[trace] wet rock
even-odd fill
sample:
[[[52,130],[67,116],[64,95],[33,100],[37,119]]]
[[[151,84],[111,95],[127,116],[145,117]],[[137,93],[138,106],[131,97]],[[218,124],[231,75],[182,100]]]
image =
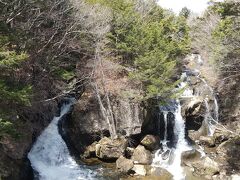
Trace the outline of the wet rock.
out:
[[[204,102],[202,98],[195,97],[193,98],[192,98],[188,105],[187,106],[187,107],[185,111],[185,116],[202,116],[205,112],[205,107],[203,102]]]
[[[202,177],[206,177],[204,178],[209,179],[214,175],[218,173],[219,173],[220,169],[218,163],[214,161],[208,157],[205,157],[203,158],[199,161],[194,162],[193,161],[192,166],[194,169],[194,175],[200,176]]]
[[[144,146],[140,145],[134,150],[133,154],[132,159],[134,162],[135,163],[139,164],[143,164],[147,165],[152,163],[152,157],[151,152],[145,149]]]
[[[116,162],[116,166],[119,171],[122,172],[127,173],[132,169],[134,165],[133,160],[125,158],[124,156],[120,156],[117,160]]]
[[[192,130],[196,131],[200,129],[202,127],[204,119],[205,111],[205,107],[203,98],[199,97],[195,97],[184,101],[182,111],[182,116],[185,117],[186,123],[186,129],[188,130]]]
[[[168,149],[168,150],[162,153],[161,156],[163,160],[164,160],[168,159],[171,153],[171,150]]]
[[[135,173],[136,175],[145,176],[147,173],[147,171],[144,165],[135,164],[133,168],[132,169]]]
[[[158,177],[158,179],[165,180],[171,180],[173,179],[173,175],[165,169],[158,167],[152,167],[148,173],[148,175],[156,177]]]
[[[186,151],[181,154],[181,165],[183,166],[187,166],[191,167],[191,163],[197,161],[199,161],[201,157],[201,153],[198,151],[194,149],[195,150]]]
[[[213,138],[214,137],[206,136],[200,136],[199,140],[199,144],[204,145],[208,147],[214,147],[215,146],[215,142]]]
[[[125,138],[121,138],[113,140],[109,139],[111,138],[103,137],[96,145],[96,156],[101,159],[106,160],[112,160],[117,159],[121,156],[124,155],[125,150],[127,145],[127,140]]]
[[[146,135],[142,140],[140,144],[142,145],[147,149],[151,151],[158,149],[160,146],[160,139],[156,136],[150,135]]]
[[[99,143],[95,141],[95,142],[85,148],[87,149],[85,150],[83,156],[82,154],[82,158],[89,158],[96,157],[96,145]]]

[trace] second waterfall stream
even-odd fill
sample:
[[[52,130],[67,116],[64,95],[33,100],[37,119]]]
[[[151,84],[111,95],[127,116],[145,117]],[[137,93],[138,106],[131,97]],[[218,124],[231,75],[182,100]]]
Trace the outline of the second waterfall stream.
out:
[[[59,133],[58,124],[62,117],[68,113],[74,101],[70,99],[68,103],[63,104],[61,108],[60,116],[54,117],[52,121],[49,125],[38,138],[28,155],[28,157],[34,170],[34,179],[39,180],[88,180],[95,179],[94,176],[95,176],[93,172],[85,167],[77,164],[75,160],[71,156],[67,146],[65,142]]]
[[[161,142],[162,146],[155,154],[152,165],[157,167],[161,167],[169,171],[173,176],[173,180],[186,180],[186,175],[181,165],[181,156],[183,152],[188,151],[194,149],[187,141],[185,135],[187,134],[186,121],[182,116],[182,109],[181,104],[179,100],[175,100],[164,106],[159,106],[159,134],[164,134],[161,138]],[[206,124],[207,132],[209,136],[213,135],[214,130],[215,126],[218,120],[218,105],[216,97],[213,90],[207,83],[204,79],[200,77],[200,73],[198,69],[186,69],[186,72],[183,73],[181,77],[182,81],[177,89],[183,89],[182,95],[179,98],[184,101],[193,101],[197,99],[201,99],[205,108],[205,112],[203,112],[204,119],[202,123]],[[197,66],[201,66],[202,62],[201,55],[193,54],[189,57],[190,61],[195,61]],[[199,89],[191,87],[190,79],[193,77],[202,84],[201,88]],[[212,108],[211,109],[209,103],[210,97],[213,102]],[[204,157],[204,152],[202,152],[200,145],[198,150]],[[164,130],[164,133],[160,132]]]

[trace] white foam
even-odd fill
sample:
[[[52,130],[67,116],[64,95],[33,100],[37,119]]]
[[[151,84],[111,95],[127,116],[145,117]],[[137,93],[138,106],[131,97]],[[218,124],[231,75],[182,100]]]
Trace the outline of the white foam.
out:
[[[83,166],[79,166],[76,162],[71,156],[68,149],[66,144],[62,138],[58,131],[58,123],[62,116],[69,112],[72,103],[64,104],[61,109],[61,113],[59,117],[54,117],[52,121],[49,125],[37,139],[31,150],[28,155],[28,157],[35,172],[37,172],[40,180],[77,180],[94,179],[93,172],[88,169],[84,168]]]
[[[168,159],[164,160],[159,152],[160,152],[160,150],[155,153],[155,157],[153,160],[153,166],[156,166],[164,168],[170,172],[174,176],[174,180],[183,180],[185,179],[185,175],[181,166],[181,156],[182,152],[186,151],[191,150],[191,148],[187,143],[185,139],[185,123],[181,115],[181,106],[179,102],[178,105],[178,106],[175,112],[174,111],[175,119],[175,123],[174,132],[177,136],[177,143],[176,148],[171,150],[171,153]],[[168,150],[165,143],[163,143],[163,150],[165,153],[167,149]]]

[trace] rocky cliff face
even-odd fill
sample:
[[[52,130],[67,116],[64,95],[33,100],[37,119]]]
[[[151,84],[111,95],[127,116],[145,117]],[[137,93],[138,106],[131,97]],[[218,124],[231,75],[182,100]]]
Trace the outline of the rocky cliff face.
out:
[[[232,79],[220,80],[220,82],[216,88],[219,94],[218,97],[219,97],[220,109],[221,109],[220,116],[223,124],[227,126],[228,128],[237,131],[239,134],[240,132],[240,88],[239,84],[240,80],[239,78],[234,78],[236,79]]]
[[[113,115],[114,121],[114,125],[118,136],[123,136],[128,137],[132,135],[136,135],[141,133],[141,129],[145,118],[145,110],[141,101],[136,100],[135,95],[140,93],[140,89],[135,86],[134,88],[134,84],[127,76],[127,70],[123,68],[118,65],[111,62],[103,62],[105,77],[105,88],[109,91],[105,94],[103,88],[100,82],[101,78],[100,76],[95,79],[99,86],[99,95],[102,100],[103,106],[107,108],[107,101],[106,96],[108,96],[110,101],[111,110]],[[111,128],[109,124],[104,117],[97,96],[95,88],[93,82],[85,87],[83,94],[74,106],[71,120],[66,123],[68,134],[75,147],[79,150],[83,150],[84,145],[90,145],[93,141],[98,140],[105,135],[109,136],[110,131],[108,130]],[[134,95],[128,94],[134,91]]]

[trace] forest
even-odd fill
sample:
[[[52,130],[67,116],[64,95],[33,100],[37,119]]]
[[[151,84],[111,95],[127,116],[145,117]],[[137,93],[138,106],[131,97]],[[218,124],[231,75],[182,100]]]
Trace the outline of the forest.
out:
[[[53,117],[61,117],[61,105],[69,98],[75,98],[76,103],[70,111],[69,124],[62,121],[69,140],[65,140],[68,147],[72,146],[81,154],[86,154],[86,148],[96,141],[101,142],[106,135],[109,139],[109,144],[115,148],[116,144],[115,139],[121,138],[129,140],[127,146],[135,148],[132,156],[145,138],[152,134],[161,143],[173,124],[172,130],[168,138],[173,137],[177,126],[177,108],[172,113],[175,118],[173,122],[154,119],[163,118],[165,110],[161,113],[161,107],[166,107],[173,102],[179,104],[173,100],[180,99],[185,132],[194,143],[204,141],[205,145],[210,143],[209,135],[202,135],[200,139],[192,139],[189,130],[199,132],[199,128],[195,129],[197,122],[203,125],[207,118],[202,109],[210,114],[216,112],[212,117],[214,125],[221,130],[217,138],[222,137],[221,142],[209,146],[220,147],[222,142],[236,143],[232,149],[224,151],[228,158],[228,163],[212,174],[208,172],[199,175],[211,180],[214,175],[219,179],[229,177],[233,179],[231,175],[240,173],[239,165],[240,161],[235,159],[238,153],[240,126],[240,85],[240,5],[238,0],[225,0],[220,2],[210,1],[208,7],[200,17],[188,8],[183,8],[178,15],[170,10],[163,8],[154,0],[8,0],[0,0],[0,154],[0,179],[33,179],[29,175],[31,170],[27,156],[37,138],[50,123]],[[180,85],[185,83],[183,73],[192,68],[192,74],[196,73],[194,67],[193,60],[186,60],[191,54],[205,61],[200,65],[196,65],[198,76],[189,75],[190,85]],[[189,100],[182,100],[185,93],[189,88],[193,88],[193,92],[199,91],[200,95]],[[115,160],[126,157],[128,161],[127,148],[124,155],[116,158],[114,152],[110,151]],[[207,82],[207,86],[200,87],[201,79]],[[101,161],[106,157],[98,154],[96,149],[96,155]],[[202,93],[209,84],[211,92]],[[172,139],[173,143],[178,140],[180,135]],[[162,121],[168,129],[162,130]],[[192,167],[199,166],[200,161],[195,163]],[[172,147],[177,149],[178,143]],[[50,180],[55,178],[46,177]]]

